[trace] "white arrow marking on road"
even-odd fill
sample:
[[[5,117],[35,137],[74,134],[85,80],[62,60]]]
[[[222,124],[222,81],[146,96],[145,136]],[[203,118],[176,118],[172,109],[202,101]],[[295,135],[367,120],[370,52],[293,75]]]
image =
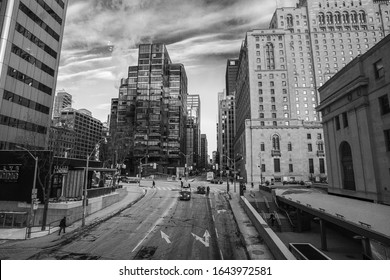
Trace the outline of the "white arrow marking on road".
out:
[[[218,214],[222,212],[226,212],[226,210],[222,209],[224,210],[217,210],[217,212]]]
[[[195,234],[191,233],[195,238],[195,239],[199,241],[203,244],[206,246],[204,247],[209,247],[209,238],[210,236],[207,230],[206,231],[204,235],[205,239],[204,241],[203,238],[200,237]]]
[[[163,232],[161,230],[161,237],[169,244],[172,242],[169,240],[169,236]]]
[[[206,243],[209,244],[209,240],[210,236],[209,232],[206,230],[203,236],[205,240]],[[209,245],[205,246],[208,247],[208,246]]]

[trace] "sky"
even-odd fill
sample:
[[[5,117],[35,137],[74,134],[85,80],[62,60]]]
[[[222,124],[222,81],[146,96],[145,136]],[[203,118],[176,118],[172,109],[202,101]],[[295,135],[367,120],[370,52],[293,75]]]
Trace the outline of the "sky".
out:
[[[69,0],[58,75],[57,90],[64,90],[73,96],[73,107],[77,109],[86,108],[92,112],[93,117],[105,122],[110,112],[110,99],[118,97],[120,78],[127,78],[127,67],[137,65],[138,53],[138,45],[142,43],[162,43],[166,45],[168,52],[173,63],[182,63],[186,70],[188,81],[188,94],[200,94],[201,104],[201,132],[207,135],[209,156],[216,148],[217,101],[218,92],[224,91],[227,58],[238,58],[241,45],[247,31],[258,28],[267,28],[276,7],[290,7],[295,5],[296,0]]]

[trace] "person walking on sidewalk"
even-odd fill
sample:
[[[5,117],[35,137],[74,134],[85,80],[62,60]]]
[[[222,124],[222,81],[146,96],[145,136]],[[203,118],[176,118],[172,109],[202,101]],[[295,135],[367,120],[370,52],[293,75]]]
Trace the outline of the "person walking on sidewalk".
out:
[[[63,230],[64,235],[65,234],[66,222],[66,218],[64,215],[63,220],[62,218],[59,224],[60,229],[58,235],[60,235],[62,230]]]
[[[153,180],[152,184],[152,188],[155,188],[155,181]]]
[[[274,226],[275,220],[276,220],[274,214],[271,213],[270,217],[271,225],[272,226]]]

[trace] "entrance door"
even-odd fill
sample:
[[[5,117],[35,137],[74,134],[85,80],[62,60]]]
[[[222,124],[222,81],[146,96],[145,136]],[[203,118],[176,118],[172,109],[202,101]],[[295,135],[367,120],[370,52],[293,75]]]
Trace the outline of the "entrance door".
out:
[[[350,146],[347,142],[342,142],[340,146],[341,164],[342,168],[343,188],[349,190],[356,190],[354,174],[353,165],[352,154]]]

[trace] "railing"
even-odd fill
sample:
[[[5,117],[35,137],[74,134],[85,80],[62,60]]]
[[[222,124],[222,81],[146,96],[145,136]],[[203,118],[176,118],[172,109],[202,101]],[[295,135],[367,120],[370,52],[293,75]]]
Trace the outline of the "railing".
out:
[[[264,195],[263,198],[266,206],[269,212],[270,209],[270,206],[268,200]]]
[[[52,222],[48,224],[48,234],[52,233],[51,232],[51,229],[56,227],[60,225],[59,224],[62,219],[58,219],[60,220],[52,221]],[[57,226],[53,226],[53,224],[56,224],[57,222],[58,224]]]
[[[92,198],[102,196],[108,194],[109,194],[115,191],[115,188],[111,187],[105,187],[103,188],[94,188],[88,189],[88,190],[87,194],[88,198]]]
[[[277,202],[276,197],[273,197],[273,198],[275,202],[275,204],[279,210],[285,214],[293,230],[295,230],[296,226],[295,225],[292,221],[290,217],[290,216],[287,211],[279,206]]]
[[[325,156],[325,155],[324,151],[318,150],[317,152],[317,156],[320,157],[321,156]]]
[[[280,158],[281,154],[280,150],[271,150],[271,156],[279,156]]]
[[[280,230],[281,232],[282,230],[282,224],[279,216],[277,212],[275,210],[273,213],[275,217]]]

